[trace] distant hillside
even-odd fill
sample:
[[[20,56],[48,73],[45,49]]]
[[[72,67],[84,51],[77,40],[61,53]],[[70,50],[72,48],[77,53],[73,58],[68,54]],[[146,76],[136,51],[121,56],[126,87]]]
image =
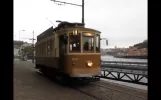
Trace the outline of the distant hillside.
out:
[[[14,39],[14,45],[21,46],[23,43],[23,41],[15,41]]]
[[[147,48],[148,40],[146,40],[141,43],[136,44],[133,46],[139,49],[146,48]]]

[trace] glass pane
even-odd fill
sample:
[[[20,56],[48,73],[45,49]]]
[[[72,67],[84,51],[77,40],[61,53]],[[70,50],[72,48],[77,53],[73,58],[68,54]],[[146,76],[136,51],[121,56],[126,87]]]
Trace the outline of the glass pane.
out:
[[[98,35],[96,35],[96,52],[100,52],[100,36]]]
[[[72,52],[80,52],[81,50],[81,49],[80,46],[81,48],[80,43],[80,33],[76,34],[70,33],[69,36],[69,51]]]
[[[87,37],[89,36],[83,36],[83,52],[94,52],[94,37],[93,36]]]

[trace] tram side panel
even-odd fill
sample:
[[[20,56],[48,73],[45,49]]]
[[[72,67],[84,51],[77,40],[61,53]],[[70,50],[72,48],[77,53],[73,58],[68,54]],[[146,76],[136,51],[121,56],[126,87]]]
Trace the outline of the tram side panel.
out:
[[[39,42],[38,44],[37,42],[36,48],[39,48],[35,50],[37,51],[35,52],[38,52],[36,56],[36,65],[40,65],[44,67],[53,68],[57,68],[58,70],[59,66],[59,62],[58,64],[59,60],[59,50],[57,41],[58,42],[59,42],[58,39],[57,33],[55,36],[55,34],[51,36],[50,36],[52,40],[52,45],[50,45],[50,50],[52,47],[52,51],[51,49],[48,55],[47,49],[48,50],[47,46],[48,48],[47,41],[49,39],[44,39],[44,40]]]

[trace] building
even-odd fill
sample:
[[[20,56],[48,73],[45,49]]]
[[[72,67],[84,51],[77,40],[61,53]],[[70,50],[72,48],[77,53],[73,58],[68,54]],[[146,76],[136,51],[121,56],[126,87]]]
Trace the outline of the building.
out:
[[[17,49],[21,51],[20,53],[20,56],[22,56],[22,51],[21,50],[25,47],[30,46],[32,46],[32,43],[29,43],[25,42]]]
[[[19,56],[19,49],[15,48],[14,49],[14,56]]]
[[[20,46],[23,47],[32,46],[32,43],[30,43],[24,42],[23,45]]]
[[[32,43],[30,43],[24,42],[23,45],[21,45],[20,49],[24,49],[23,48],[28,46],[32,46]]]
[[[127,55],[132,56],[140,56],[147,55],[147,49],[143,48],[145,49],[140,49],[132,48],[127,51]]]
[[[14,56],[19,56],[19,50],[20,46],[18,45],[14,45],[14,50],[13,48]]]

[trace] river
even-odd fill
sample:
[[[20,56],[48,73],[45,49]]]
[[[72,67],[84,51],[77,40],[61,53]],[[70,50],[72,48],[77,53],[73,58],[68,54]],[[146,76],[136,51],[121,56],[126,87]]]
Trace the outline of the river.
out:
[[[132,62],[147,62],[147,59],[136,59],[122,58],[118,58],[108,55],[104,56],[101,56],[101,60],[104,61],[119,61]]]

